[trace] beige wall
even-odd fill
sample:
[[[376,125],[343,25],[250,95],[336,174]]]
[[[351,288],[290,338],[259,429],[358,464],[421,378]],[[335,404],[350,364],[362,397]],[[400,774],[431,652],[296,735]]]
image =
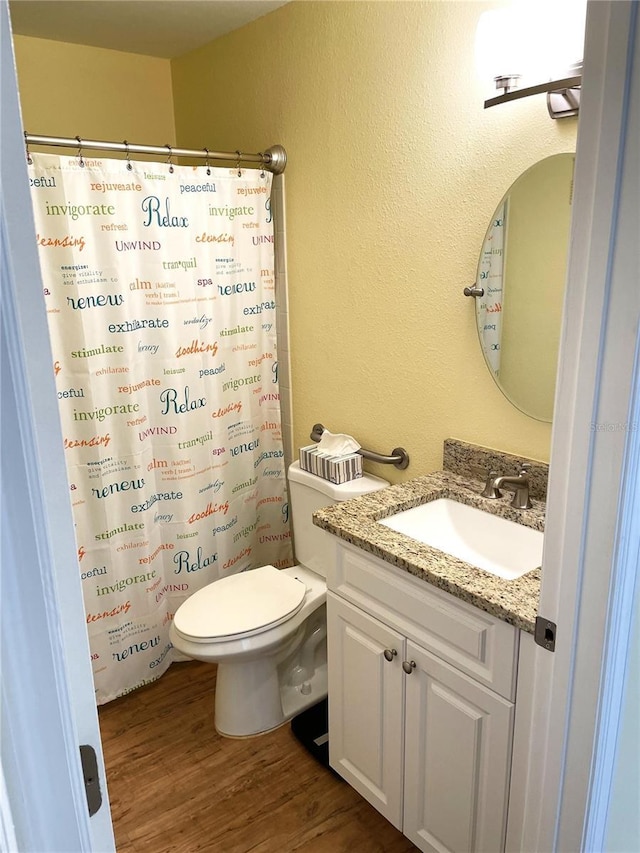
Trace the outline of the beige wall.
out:
[[[173,105],[168,61],[112,51],[22,37],[15,38],[25,128],[34,133],[173,143],[174,117],[178,145],[254,152],[277,142],[287,147],[288,253],[295,444],[306,444],[313,423],[354,434],[364,446],[386,453],[403,444],[413,459],[407,472],[367,466],[397,481],[441,467],[442,439],[449,436],[548,460],[550,428],[516,411],[495,386],[485,366],[477,339],[473,306],[461,289],[475,280],[477,260],[488,220],[503,194],[517,176],[541,157],[575,148],[576,121],[552,122],[542,96],[483,111],[488,84],[477,79],[474,63],[474,33],[481,12],[497,4],[478,2],[319,2],[304,0],[292,3],[172,63]]]
[[[170,62],[166,60],[99,48],[15,35],[14,40],[23,123],[26,132],[39,135],[76,137],[155,144],[175,144],[175,137]],[[73,153],[57,148],[55,153]]]
[[[225,149],[259,150],[275,142],[285,145],[290,159],[287,168],[289,290],[295,442],[305,444],[312,424],[321,420],[329,429],[353,433],[364,446],[386,453],[399,444],[407,447],[413,462],[405,473],[378,467],[375,473],[401,480],[441,467],[442,439],[451,436],[547,460],[551,428],[520,413],[504,398],[487,372],[477,339],[473,306],[461,289],[475,280],[477,260],[490,215],[515,177],[543,156],[575,149],[576,120],[551,121],[542,96],[485,111],[482,100],[492,93],[475,75],[474,34],[480,13],[496,4],[472,2],[293,2],[204,48],[172,62],[178,144],[200,146],[205,138]]]

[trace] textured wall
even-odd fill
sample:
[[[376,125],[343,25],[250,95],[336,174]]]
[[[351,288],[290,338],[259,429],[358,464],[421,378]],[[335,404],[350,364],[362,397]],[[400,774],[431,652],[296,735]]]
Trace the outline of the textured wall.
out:
[[[401,443],[409,450],[413,462],[406,472],[377,468],[376,472],[399,480],[441,467],[442,439],[451,436],[547,460],[551,428],[516,411],[496,388],[485,366],[476,336],[473,307],[461,289],[474,280],[479,252],[489,218],[512,180],[539,158],[575,148],[576,121],[552,122],[542,96],[485,111],[482,99],[492,93],[475,73],[474,34],[480,13],[496,4],[476,2],[292,2],[234,33],[172,62],[177,137],[182,145],[200,146],[213,138],[221,148],[256,150],[278,141],[288,149],[287,185],[291,344],[295,441],[307,444],[310,427],[319,419],[332,430],[353,433],[363,445],[384,452]]]
[[[305,444],[312,424],[321,419],[331,430],[353,432],[363,445],[384,452],[401,443],[411,452],[412,464],[406,472],[368,467],[395,480],[441,467],[442,439],[450,436],[548,460],[550,428],[516,411],[496,388],[486,368],[478,345],[472,304],[460,294],[475,277],[478,254],[491,213],[511,182],[535,161],[556,152],[574,150],[577,121],[551,122],[542,96],[485,111],[481,104],[490,91],[477,76],[474,60],[475,27],[481,12],[497,4],[478,2],[303,2],[288,5],[172,63],[173,106],[166,60],[23,37],[15,38],[25,128],[32,132],[172,143],[174,114],[178,145],[255,151],[278,141],[286,146],[290,158],[287,173],[290,310],[295,443]]]
[[[23,123],[25,130],[32,134],[89,138],[156,144],[175,144],[170,62],[166,60],[110,50],[23,36],[14,36],[14,40]]]

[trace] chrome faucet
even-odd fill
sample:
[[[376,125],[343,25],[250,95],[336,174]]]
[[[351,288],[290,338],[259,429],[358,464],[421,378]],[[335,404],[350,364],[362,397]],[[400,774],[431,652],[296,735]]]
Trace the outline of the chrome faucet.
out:
[[[529,463],[521,463],[520,470],[518,476],[498,476],[496,471],[489,471],[482,496],[491,499],[496,499],[502,497],[501,488],[506,486],[514,489],[514,496],[511,502],[512,507],[518,509],[528,509],[533,507],[529,497],[529,479],[528,472],[531,466]]]

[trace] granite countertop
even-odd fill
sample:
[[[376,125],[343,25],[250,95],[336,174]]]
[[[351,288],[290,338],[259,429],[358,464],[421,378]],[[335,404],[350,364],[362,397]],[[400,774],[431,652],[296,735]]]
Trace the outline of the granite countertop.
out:
[[[500,500],[482,498],[483,482],[445,470],[430,474],[357,498],[316,511],[313,516],[314,524],[389,563],[477,607],[518,628],[533,634],[540,593],[541,569],[537,568],[514,580],[503,579],[466,563],[376,522],[391,515],[439,498],[450,498],[543,532],[546,503],[541,500],[532,500],[533,506],[530,510],[515,510],[510,505],[512,492],[506,491]]]

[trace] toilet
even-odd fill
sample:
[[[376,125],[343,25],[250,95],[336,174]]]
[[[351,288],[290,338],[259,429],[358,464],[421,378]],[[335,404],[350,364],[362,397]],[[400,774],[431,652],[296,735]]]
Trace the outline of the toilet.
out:
[[[269,565],[219,579],[197,591],[177,609],[170,630],[170,639],[176,649],[192,659],[218,663],[215,698],[215,726],[219,734],[230,737],[244,737],[259,734],[275,728],[327,696],[326,613],[326,580],[328,560],[333,559],[331,536],[312,524],[312,513],[322,507],[385,488],[389,483],[383,479],[369,475],[337,485],[301,469],[298,462],[293,462],[288,472],[295,550],[299,565],[281,570]]]

